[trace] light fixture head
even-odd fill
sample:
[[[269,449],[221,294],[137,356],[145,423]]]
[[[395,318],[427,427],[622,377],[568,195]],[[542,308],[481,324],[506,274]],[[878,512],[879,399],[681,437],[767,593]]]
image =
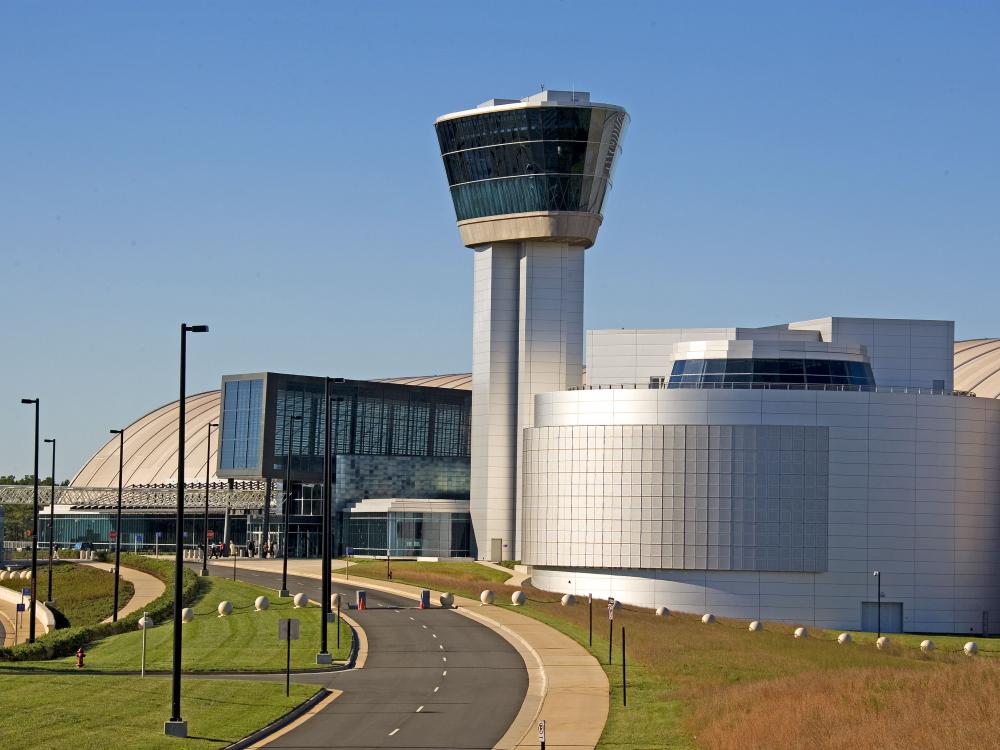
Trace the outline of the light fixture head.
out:
[[[209,331],[209,325],[186,325],[186,323],[184,327],[186,331],[194,333],[203,333]]]
[[[220,425],[217,423],[209,423],[208,426],[208,428],[216,428]]]
[[[38,402],[38,398],[34,399],[22,398],[21,401],[22,404],[37,404]]]
[[[109,430],[110,434],[121,434],[125,431],[124,430],[118,429],[113,429]]]
[[[879,576],[879,572],[880,571],[877,570],[873,571],[873,576]]]
[[[44,441],[42,442],[55,444],[56,440],[55,439],[51,439],[47,438],[43,440]]]

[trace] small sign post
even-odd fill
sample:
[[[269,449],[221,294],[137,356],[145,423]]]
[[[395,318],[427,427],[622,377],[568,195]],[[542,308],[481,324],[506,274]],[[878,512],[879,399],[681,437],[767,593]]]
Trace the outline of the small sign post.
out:
[[[616,600],[612,597],[608,597],[609,639],[609,665],[612,665],[613,653],[612,651],[613,647],[613,629],[614,613],[616,605]]]
[[[353,547],[346,547],[345,552],[345,568],[346,580],[349,580],[349,572],[350,558],[353,554]]]
[[[540,720],[538,726],[538,731],[540,746],[540,750],[545,750],[546,742],[546,725],[545,720]]]
[[[626,627],[622,626],[622,668],[623,690],[623,706],[627,706],[627,692],[626,669],[625,628]]]
[[[588,596],[589,620],[589,647],[593,645],[593,596],[591,592]]]
[[[300,633],[300,620],[293,618],[280,618],[278,621],[278,637],[279,641],[283,640],[287,642],[286,655],[286,697],[290,696],[290,659],[291,641],[299,639]]]

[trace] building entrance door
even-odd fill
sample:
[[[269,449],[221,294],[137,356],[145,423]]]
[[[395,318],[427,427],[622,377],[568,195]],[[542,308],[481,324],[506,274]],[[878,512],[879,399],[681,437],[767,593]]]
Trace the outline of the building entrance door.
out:
[[[500,562],[502,559],[502,538],[491,538],[491,547],[490,562]]]
[[[903,633],[903,606],[901,602],[881,602],[881,613],[879,613],[879,602],[862,602],[862,617],[861,630],[869,632],[877,632],[879,628],[879,620],[881,621],[881,633]]]

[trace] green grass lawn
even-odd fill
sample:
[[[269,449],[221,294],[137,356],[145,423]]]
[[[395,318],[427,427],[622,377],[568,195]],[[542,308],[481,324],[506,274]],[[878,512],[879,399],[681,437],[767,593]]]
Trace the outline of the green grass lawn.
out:
[[[114,577],[112,573],[75,563],[54,563],[53,568],[53,586],[54,608],[64,616],[70,626],[97,624],[113,614]],[[40,600],[44,600],[48,589],[47,560],[44,565],[39,563],[36,591]],[[120,578],[119,585],[119,607],[123,607],[134,594],[134,585]],[[0,581],[0,585],[18,591],[30,585],[30,581],[16,579]]]
[[[703,625],[698,614],[674,613],[664,620],[650,611],[629,606],[615,613],[613,664],[608,664],[608,624],[605,601],[593,600],[593,647],[588,646],[588,615],[585,595],[574,606],[562,607],[559,595],[526,587],[527,604],[516,609],[574,638],[602,664],[611,685],[610,713],[599,748],[794,748],[890,748],[991,746],[1000,730],[1000,691],[987,690],[982,686],[1000,684],[1000,661],[987,656],[1000,650],[1000,638],[890,634],[892,645],[885,652],[874,649],[875,634],[855,633],[855,643],[846,647],[836,643],[837,632],[810,628],[810,637],[801,641],[790,637],[795,626],[765,622],[765,632],[748,633],[746,621],[722,620],[712,625]],[[510,607],[512,588],[496,580],[503,573],[472,563],[418,563],[412,572],[405,563],[393,563],[394,580],[476,598],[487,586],[496,592],[496,606]],[[628,707],[622,706],[621,626],[628,634]],[[365,563],[352,569],[352,574],[385,579],[384,563]],[[831,743],[830,726],[851,726],[850,742]],[[960,656],[963,643],[975,639],[986,658]],[[930,657],[916,648],[928,636],[938,648]],[[963,721],[963,705],[970,706],[976,719]],[[949,738],[945,744],[933,744],[933,737]]]
[[[422,562],[402,561],[391,561],[392,581],[438,590],[452,590],[456,593],[460,593],[457,587],[462,587],[464,591],[475,591],[476,598],[481,588],[491,585],[501,583],[509,578],[509,574],[474,562]],[[352,577],[356,575],[375,579],[388,580],[385,560],[369,560],[353,560],[349,570]]]
[[[169,679],[78,675],[0,675],[0,695],[4,695],[4,706],[0,718],[0,748],[72,748],[76,750],[104,750],[109,747],[140,748],[147,750],[222,747],[246,736],[281,716],[316,692],[315,686],[291,685],[291,697],[285,698],[283,683],[228,680],[187,680],[182,683],[182,715],[188,722],[189,740],[180,740],[163,736],[163,722],[170,716],[171,686]]]
[[[321,609],[315,606],[295,610],[290,599],[278,599],[273,590],[217,577],[200,578],[201,595],[193,608],[196,618],[183,626],[183,670],[190,672],[246,671],[281,671],[286,665],[286,645],[277,638],[278,618],[300,619],[301,637],[292,643],[292,668],[314,668],[320,641]],[[87,651],[84,671],[134,671],[140,668],[142,632],[138,630],[109,637],[91,644]],[[147,632],[146,670],[170,670],[172,654],[172,623],[158,623]],[[329,624],[329,647],[334,660],[347,660],[351,645],[351,629],[341,621],[340,647],[337,651],[335,623]],[[41,662],[4,663],[3,667],[54,670],[75,670],[75,658],[69,657]],[[269,610],[259,612],[254,609],[254,599],[265,594],[272,601]],[[233,615],[218,617],[217,606],[223,599],[233,603]]]

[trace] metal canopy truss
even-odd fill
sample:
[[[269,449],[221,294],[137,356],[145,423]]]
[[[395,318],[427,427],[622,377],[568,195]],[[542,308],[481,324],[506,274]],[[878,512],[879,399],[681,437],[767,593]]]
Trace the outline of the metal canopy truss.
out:
[[[213,482],[209,487],[209,506],[215,508],[262,510],[265,496],[265,482],[238,482],[231,488],[227,482]],[[79,510],[102,510],[116,508],[118,487],[66,487],[56,487],[56,504]],[[133,486],[124,487],[122,497],[123,508],[132,509],[167,510],[176,508],[176,484]],[[33,504],[33,485],[0,485],[0,504]],[[185,509],[204,508],[205,496],[205,483],[187,483],[185,491]],[[50,503],[51,487],[39,487],[39,505],[46,506]]]

